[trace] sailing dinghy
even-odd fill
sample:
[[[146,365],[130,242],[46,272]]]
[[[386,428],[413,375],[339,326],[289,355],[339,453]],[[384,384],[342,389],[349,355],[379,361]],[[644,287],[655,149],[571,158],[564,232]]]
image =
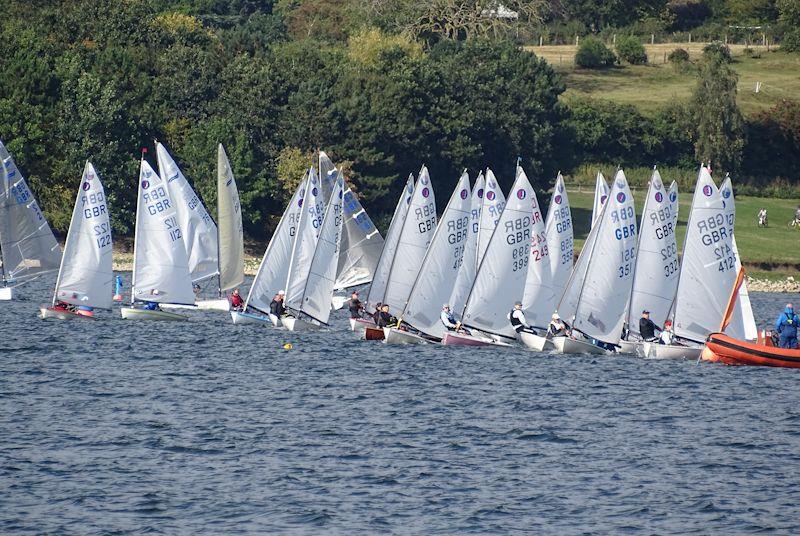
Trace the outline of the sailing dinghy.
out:
[[[627,338],[619,343],[621,352],[639,355],[643,354],[642,336],[639,332],[639,319],[643,310],[650,311],[650,317],[659,327],[668,318],[677,287],[679,272],[679,266],[676,237],[675,216],[672,211],[678,207],[677,198],[673,203],[657,169],[653,169],[640,221],[636,260],[631,294],[626,316]]]
[[[422,166],[416,185],[400,229],[397,245],[389,269],[381,302],[389,307],[390,313],[404,311],[430,242],[437,227],[437,217],[435,197],[427,167]],[[384,329],[386,343],[426,343],[428,339],[407,331],[386,327]],[[371,290],[369,300],[374,299]]]
[[[0,300],[12,300],[15,294],[15,288],[42,275],[58,271],[61,259],[61,250],[43,214],[9,152],[0,141],[0,160],[2,160],[2,190],[0,190]]]
[[[158,309],[160,303],[193,305],[195,298],[192,288],[188,259],[176,210],[165,181],[156,174],[147,161],[142,158],[139,178],[134,247],[134,260],[131,296],[131,307],[122,307],[121,314],[123,319],[140,320],[185,320],[186,316]]]
[[[315,239],[315,244],[311,261],[306,265],[302,250],[306,244],[295,244],[297,256],[292,258],[296,261],[294,274],[290,268],[286,307],[291,313],[282,319],[283,325],[290,331],[302,331],[327,327],[331,310],[331,299],[335,283],[343,223],[342,210],[344,182],[340,172],[327,205],[321,225],[314,225],[318,216],[307,209],[305,221],[301,219],[298,241],[301,236],[310,237],[311,233],[304,233],[305,229],[319,228],[319,235]],[[296,281],[302,274],[303,269],[307,271],[300,294],[295,292]],[[310,199],[317,197],[316,188],[312,182]]]
[[[505,345],[516,340],[516,334],[506,317],[513,303],[521,297],[524,290],[533,228],[536,218],[541,224],[541,217],[533,188],[522,168],[518,166],[515,180],[500,218],[488,243],[461,316],[465,327],[471,331],[474,342],[484,345]]]
[[[625,312],[631,290],[636,251],[637,232],[634,200],[623,171],[619,169],[612,182],[612,187],[596,225],[592,228],[559,304],[558,309],[562,318],[569,318],[571,336],[553,337],[552,342],[559,353],[578,353],[605,354],[609,351],[602,346],[617,345],[621,335]]]
[[[687,223],[687,228],[676,292],[671,313],[676,341],[672,344],[644,343],[643,350],[646,357],[656,359],[698,359],[708,335],[718,330],[723,318],[729,296],[737,275],[731,232],[735,210],[732,197],[728,208],[723,204],[722,197],[706,167],[701,165]]]
[[[242,311],[230,311],[233,324],[260,323],[270,322],[276,327],[280,327],[280,320],[277,316],[270,313],[270,303],[272,299],[284,286],[289,274],[289,262],[305,195],[307,174],[306,174],[287,205],[265,251],[257,272],[253,280]]]
[[[240,201],[237,187],[228,157],[223,146],[218,144],[217,173],[218,240],[218,288],[221,295],[236,288],[244,282],[244,246],[242,218]],[[229,310],[230,306],[228,298],[224,296],[214,308],[218,309]]]
[[[65,320],[77,317],[92,317],[94,308],[110,309],[112,304],[112,248],[111,229],[104,190],[99,177],[91,163],[87,161],[80,182],[51,306],[40,308],[41,319],[53,318]]]
[[[408,299],[399,317],[401,323],[410,326],[424,337],[439,341],[448,331],[439,319],[442,306],[449,299],[463,259],[464,247],[469,232],[471,204],[469,176],[465,170],[459,179],[448,203],[438,223],[410,291]],[[405,342],[402,332],[400,337],[393,335],[386,339],[387,343]],[[390,328],[390,332],[399,331],[395,328]]]

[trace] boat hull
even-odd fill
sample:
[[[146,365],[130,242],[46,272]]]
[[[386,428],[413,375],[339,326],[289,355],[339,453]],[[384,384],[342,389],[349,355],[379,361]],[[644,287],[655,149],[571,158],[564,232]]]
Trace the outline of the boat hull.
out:
[[[324,328],[322,325],[302,319],[289,316],[284,316],[281,320],[282,325],[289,331],[316,331]]]
[[[363,332],[367,328],[377,328],[376,324],[369,320],[361,318],[350,318],[349,320],[351,331],[358,332]]]
[[[700,356],[703,347],[697,347],[673,345],[666,345],[653,342],[643,342],[643,356],[648,359],[671,360],[697,360]]]
[[[173,309],[177,310],[184,309],[193,309],[223,311],[230,311],[230,304],[228,300],[224,298],[220,299],[198,300],[194,305],[174,304],[165,304],[161,307],[165,309]]]
[[[4,301],[13,300],[15,295],[14,287],[0,287],[0,300]]]
[[[338,310],[342,308],[349,298],[345,296],[337,295],[332,295],[331,305],[333,310]]]
[[[235,325],[246,324],[264,324],[272,322],[268,316],[238,311],[230,311],[230,313],[232,320]]]
[[[365,327],[363,334],[363,340],[384,340],[385,338],[384,330],[382,328],[374,327]]]
[[[400,330],[396,328],[387,328],[383,328],[386,345],[387,344],[427,344],[431,341],[421,336],[405,331]]]
[[[714,333],[709,336],[701,355],[702,360],[730,365],[761,366],[792,368],[800,368],[800,349],[785,349],[736,339],[721,333]]]
[[[644,342],[640,341],[628,341],[622,340],[618,343],[620,347],[619,353],[624,354],[636,355],[642,357],[644,356]]]
[[[74,312],[58,308],[50,307],[44,307],[40,307],[40,317],[44,319],[71,320],[77,317],[92,318],[93,315],[82,314],[78,311]]]
[[[561,336],[551,339],[556,351],[557,352],[567,354],[580,354],[605,355],[609,353],[608,351],[589,342],[577,340]]]
[[[187,320],[187,317],[179,314],[161,310],[154,310],[140,309],[128,307],[123,307],[121,310],[121,315],[123,319],[136,320],[150,320],[173,321],[183,321]]]
[[[510,344],[492,339],[468,334],[451,332],[446,332],[442,340],[442,345],[453,346],[469,346],[473,347],[500,346],[509,347]]]
[[[555,347],[551,340],[550,340],[545,337],[522,331],[518,335],[521,343],[528,348],[538,351],[542,351],[551,350]]]

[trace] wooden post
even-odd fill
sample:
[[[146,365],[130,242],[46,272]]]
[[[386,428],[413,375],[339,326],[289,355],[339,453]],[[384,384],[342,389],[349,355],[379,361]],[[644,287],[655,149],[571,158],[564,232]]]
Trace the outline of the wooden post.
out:
[[[654,34],[651,34],[651,45],[654,44]]]
[[[727,47],[728,44],[728,36],[726,33],[724,37],[724,42]]]
[[[689,43],[692,43],[692,35],[693,34],[689,33]]]
[[[612,41],[615,46],[616,44],[616,39],[617,35],[615,34],[613,34],[613,36]]]
[[[543,46],[543,36],[540,35],[539,44],[540,47]]]
[[[765,33],[762,33],[762,45],[765,46],[766,46],[766,37]]]
[[[577,34],[575,40],[575,45],[578,46],[579,46],[579,40],[580,38]]]

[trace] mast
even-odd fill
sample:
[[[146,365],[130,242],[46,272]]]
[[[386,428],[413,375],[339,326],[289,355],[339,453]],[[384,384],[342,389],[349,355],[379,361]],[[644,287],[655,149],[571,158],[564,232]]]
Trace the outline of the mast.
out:
[[[147,148],[142,146],[141,153],[140,169],[137,181],[137,205],[134,235],[134,245],[133,264],[131,284],[131,307],[133,307],[135,302],[134,294],[136,271],[136,262],[137,258],[136,251],[138,243],[139,223],[139,216],[141,201],[141,196],[140,192],[141,184],[141,169],[142,165],[141,161],[144,161],[144,156],[147,152]]]

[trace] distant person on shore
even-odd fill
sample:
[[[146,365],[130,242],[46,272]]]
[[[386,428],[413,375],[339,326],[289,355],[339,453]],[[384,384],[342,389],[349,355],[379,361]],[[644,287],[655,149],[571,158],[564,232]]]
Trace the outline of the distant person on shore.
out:
[[[763,208],[759,210],[758,215],[758,226],[761,227],[767,227],[768,225],[768,221],[767,210]]]
[[[798,344],[797,337],[798,322],[800,322],[797,315],[794,313],[792,303],[786,305],[784,312],[777,318],[775,326],[776,330],[780,335],[779,344],[781,348],[792,349],[796,349]]]
[[[535,334],[537,333],[532,327],[528,325],[522,310],[522,303],[518,301],[514,303],[514,308],[507,314],[507,318],[510,322],[513,328],[517,334],[524,332]]]
[[[284,301],[285,291],[280,290],[274,297],[270,304],[270,313],[278,317],[279,318],[283,316],[286,312]]]
[[[358,291],[353,291],[350,299],[348,302],[348,307],[350,314],[350,319],[356,319],[361,318],[364,307],[363,303],[360,300]]]
[[[235,288],[231,296],[230,301],[231,306],[232,310],[237,311],[242,311],[244,307],[244,302],[241,296],[238,288]]]
[[[644,342],[652,342],[658,339],[655,334],[656,330],[661,331],[663,330],[655,324],[650,318],[650,312],[647,310],[643,310],[639,323],[639,332]]]

